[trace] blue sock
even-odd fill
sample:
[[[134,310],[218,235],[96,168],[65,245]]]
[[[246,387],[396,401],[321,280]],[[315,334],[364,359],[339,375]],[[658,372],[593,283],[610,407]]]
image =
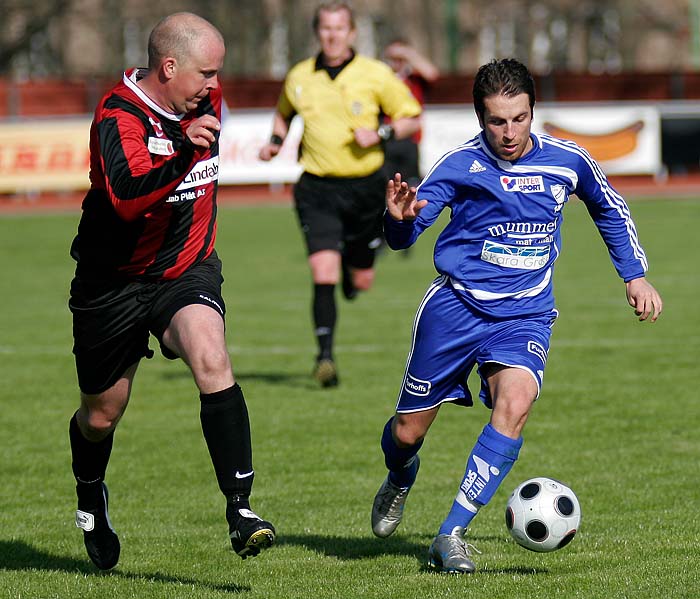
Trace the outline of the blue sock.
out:
[[[482,506],[488,503],[516,461],[523,442],[522,436],[516,440],[506,437],[495,430],[490,423],[485,426],[474,447],[468,459],[465,475],[448,516],[440,527],[439,534],[451,534],[455,527],[466,528]]]
[[[416,444],[407,448],[401,448],[396,445],[391,431],[392,417],[386,424],[384,428],[381,440],[381,446],[385,456],[385,464],[389,471],[389,479],[395,485],[401,487],[410,487],[414,482],[417,474],[418,466],[418,461],[414,458],[423,444],[422,440]]]

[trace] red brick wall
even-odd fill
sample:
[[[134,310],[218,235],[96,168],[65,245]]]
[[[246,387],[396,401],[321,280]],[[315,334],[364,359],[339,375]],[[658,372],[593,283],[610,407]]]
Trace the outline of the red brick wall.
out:
[[[631,73],[595,76],[586,74],[561,73],[545,77],[536,77],[539,101],[575,101],[670,100],[675,99],[700,100],[700,73],[671,74],[667,73]],[[0,117],[73,115],[90,113],[103,92],[113,84],[114,80],[67,81],[51,80],[40,80],[24,82],[11,82],[0,78]],[[231,108],[274,107],[282,85],[282,81],[266,79],[237,79],[222,81],[225,98]],[[471,89],[473,78],[465,76],[447,76],[441,78],[431,86],[426,97],[427,102],[433,104],[466,103],[471,102]]]

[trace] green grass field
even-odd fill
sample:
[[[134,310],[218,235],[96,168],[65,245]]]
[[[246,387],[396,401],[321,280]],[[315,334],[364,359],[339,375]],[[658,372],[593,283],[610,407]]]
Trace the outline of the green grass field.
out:
[[[310,325],[310,285],[300,235],[290,206],[222,208],[220,216],[218,249],[225,266],[229,343],[235,371],[247,397],[252,422],[256,478],[252,507],[278,526],[278,545],[258,558],[241,561],[230,549],[221,497],[198,425],[198,395],[185,365],[158,357],[141,365],[130,406],[118,429],[108,475],[112,519],[123,543],[119,567],[105,575],[92,568],[73,522],[75,505],[67,432],[69,418],[78,405],[67,291],[73,268],[67,252],[79,215],[8,216],[0,219],[0,254],[3,258],[0,322],[0,475],[0,598],[370,598],[657,598],[700,597],[699,373],[700,333],[698,250],[694,229],[700,221],[700,199],[631,201],[632,211],[651,264],[649,277],[665,297],[665,312],[657,324],[638,324],[596,231],[578,200],[567,206],[564,240],[555,286],[561,316],[556,325],[543,392],[528,423],[521,457],[498,494],[473,523],[468,537],[480,550],[477,575],[466,577],[439,576],[424,570],[427,548],[455,495],[470,447],[489,416],[485,408],[444,407],[423,448],[421,473],[409,499],[403,524],[391,539],[374,539],[369,524],[372,499],[385,474],[378,437],[392,411],[402,374],[415,307],[433,276],[431,252],[436,230],[428,232],[407,258],[394,252],[381,256],[375,290],[350,304],[340,301],[337,357],[342,381],[338,390],[320,390],[310,378],[315,348]],[[524,479],[540,475],[558,478],[576,490],[584,512],[581,530],[568,548],[548,555],[528,552],[511,541],[504,526],[504,505],[511,490]]]

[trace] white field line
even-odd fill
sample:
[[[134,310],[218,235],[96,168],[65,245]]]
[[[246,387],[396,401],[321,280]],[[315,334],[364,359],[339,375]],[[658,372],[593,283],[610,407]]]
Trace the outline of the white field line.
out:
[[[678,339],[662,339],[651,337],[640,339],[605,338],[565,339],[558,338],[555,333],[552,342],[552,348],[597,348],[601,347],[612,348],[657,347],[677,347]],[[315,350],[313,344],[299,345],[266,345],[244,346],[232,344],[228,346],[228,351],[235,355],[294,355]],[[27,346],[21,345],[0,345],[0,355],[23,355],[30,356],[53,355],[71,355],[71,346],[36,345]],[[340,353],[359,354],[372,354],[396,351],[396,344],[338,344],[335,350]],[[700,345],[700,335],[684,338],[685,345]],[[405,348],[408,352],[408,339]]]

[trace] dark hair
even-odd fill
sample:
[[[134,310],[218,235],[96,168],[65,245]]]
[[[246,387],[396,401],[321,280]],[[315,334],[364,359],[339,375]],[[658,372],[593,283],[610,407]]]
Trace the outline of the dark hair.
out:
[[[317,7],[313,17],[312,24],[314,32],[317,32],[320,22],[320,14],[322,11],[335,12],[343,10],[347,11],[349,16],[351,29],[355,30],[355,20],[354,13],[349,3],[341,1],[332,1],[328,2],[324,2]]]
[[[498,60],[493,60],[479,68],[476,75],[473,86],[473,98],[475,110],[481,118],[485,112],[484,98],[494,95],[514,96],[524,93],[528,95],[531,112],[535,104],[535,86],[533,78],[526,66],[516,59],[509,58]]]

